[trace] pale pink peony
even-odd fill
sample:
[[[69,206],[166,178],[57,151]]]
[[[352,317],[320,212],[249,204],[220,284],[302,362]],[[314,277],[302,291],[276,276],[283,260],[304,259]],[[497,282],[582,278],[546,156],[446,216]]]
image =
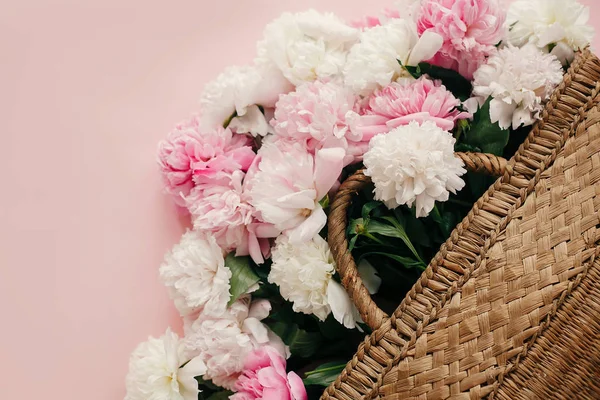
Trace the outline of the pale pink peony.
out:
[[[360,142],[362,137],[351,129],[352,118],[357,110],[357,98],[349,88],[345,88],[340,82],[335,81],[325,82],[317,81],[302,85],[294,92],[281,96],[276,106],[275,115],[271,123],[275,131],[275,135],[281,138],[303,143],[314,154],[318,149],[338,147],[346,150],[355,143]],[[349,155],[346,160],[345,165],[354,161],[354,155]]]
[[[200,131],[199,126],[200,117],[195,114],[192,118],[177,125],[168,138],[159,144],[158,161],[164,180],[166,191],[174,196],[178,205],[185,206],[184,196],[189,195],[195,184],[208,182],[222,177],[239,170],[246,171],[256,156],[251,146],[251,139],[242,135],[235,135],[229,130],[220,127],[210,131]]]
[[[313,155],[303,144],[283,139],[264,141],[253,165],[249,171],[244,184],[249,197],[249,203],[253,205],[256,211],[256,217],[261,221],[271,225],[288,236],[293,243],[302,243],[312,239],[326,224],[326,214],[319,203],[335,184],[343,169],[343,163],[346,152],[340,148],[328,148],[319,150]]]
[[[401,12],[397,9],[387,8],[382,11],[382,16],[367,16],[361,19],[358,19],[350,22],[351,26],[362,30],[371,28],[377,26],[379,26],[386,22],[387,20],[401,17]]]
[[[500,0],[424,0],[417,18],[417,24],[419,36],[428,31],[434,32],[444,37],[444,44],[438,53],[429,63],[457,71],[471,81],[475,71],[495,49],[497,44],[503,39],[505,32],[506,9],[500,4]]]
[[[185,353],[189,358],[197,357],[206,364],[207,370],[203,378],[212,380],[214,384],[231,390],[244,369],[244,363],[248,355],[258,348],[264,346],[268,346],[275,349],[283,357],[289,355],[289,350],[280,338],[275,334],[261,321],[268,317],[271,307],[270,302],[264,299],[251,302],[251,295],[244,295],[237,300],[220,316],[205,315],[201,313],[193,323],[188,316],[185,322],[185,336],[184,341]]]
[[[185,199],[188,209],[192,215],[194,228],[199,231],[212,233],[220,247],[227,252],[236,251],[236,256],[245,256],[250,255],[257,264],[261,264],[270,251],[270,245],[268,239],[264,237],[258,237],[257,234],[265,234],[268,227],[256,220],[253,216],[254,209],[246,200],[242,188],[242,181],[245,174],[241,171],[236,171],[227,179],[223,178],[219,180],[218,184],[201,184],[195,187]],[[275,237],[279,233],[271,231],[266,236]]]
[[[237,392],[229,398],[232,400],[307,400],[307,393],[301,378],[293,371],[286,374],[286,361],[278,351],[268,346],[264,346],[254,351],[248,355],[244,364],[244,369],[237,381],[234,388]]]
[[[365,140],[369,140],[377,134],[386,133],[399,126],[408,125],[412,120],[421,123],[431,121],[444,130],[449,131],[453,129],[457,120],[471,118],[471,114],[467,112],[461,112],[457,107],[462,103],[442,85],[440,81],[434,81],[423,77],[415,81],[403,80],[399,82],[394,82],[371,95],[355,129],[360,132]]]

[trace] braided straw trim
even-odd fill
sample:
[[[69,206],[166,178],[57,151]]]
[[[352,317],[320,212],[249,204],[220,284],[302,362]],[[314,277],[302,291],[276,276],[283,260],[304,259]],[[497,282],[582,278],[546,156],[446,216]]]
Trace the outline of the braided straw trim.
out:
[[[364,322],[373,330],[377,330],[388,316],[375,304],[361,279],[355,262],[349,250],[346,229],[348,224],[347,211],[355,194],[372,183],[370,178],[365,175],[362,169],[345,180],[339,189],[331,206],[328,222],[328,241],[342,282],[352,300],[356,306]],[[485,173],[492,176],[499,176],[504,174],[508,161],[495,155],[480,153],[459,153],[454,154],[464,162],[467,169],[473,172]]]
[[[506,167],[505,173],[476,204],[464,221],[459,225],[419,280],[393,315],[388,319],[361,344],[356,354],[338,378],[323,394],[322,399],[354,400],[380,398],[380,389],[388,372],[404,358],[430,324],[437,320],[442,309],[481,265],[488,251],[497,241],[500,234],[540,180],[542,174],[554,160],[568,138],[576,131],[585,130],[584,117],[597,101],[596,96],[600,90],[600,66],[598,60],[587,50],[579,55],[548,103],[542,115],[543,120],[536,124],[529,137]],[[496,384],[471,393],[471,398],[480,398],[492,392]],[[483,380],[495,380],[496,376],[482,376]],[[461,385],[458,376],[451,386]],[[386,381],[388,385],[393,383],[393,377]],[[390,399],[401,398],[390,395]]]

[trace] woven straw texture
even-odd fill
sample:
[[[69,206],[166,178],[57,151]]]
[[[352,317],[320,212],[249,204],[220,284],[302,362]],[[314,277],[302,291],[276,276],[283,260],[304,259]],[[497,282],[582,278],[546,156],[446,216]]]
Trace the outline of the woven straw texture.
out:
[[[344,285],[355,302],[363,318],[375,330],[359,347],[356,354],[336,381],[323,394],[322,399],[352,400],[367,399],[469,400],[485,398],[503,399],[600,399],[600,263],[598,243],[600,239],[600,90],[600,61],[587,50],[579,54],[548,103],[540,121],[514,157],[506,165],[500,160],[490,160],[494,172],[503,175],[475,205],[465,220],[460,223],[396,311],[389,317],[372,302],[357,273],[345,237],[346,211],[353,193],[368,184],[368,179],[359,173],[346,181],[333,203],[329,224],[329,241]],[[480,164],[480,170],[491,170]]]

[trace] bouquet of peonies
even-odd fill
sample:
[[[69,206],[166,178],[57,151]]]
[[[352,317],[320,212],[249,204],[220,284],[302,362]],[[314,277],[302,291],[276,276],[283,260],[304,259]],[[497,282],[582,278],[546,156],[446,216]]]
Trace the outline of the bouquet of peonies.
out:
[[[336,275],[336,266],[325,238],[329,203],[344,178],[362,168],[375,187],[360,194],[349,210],[348,241],[365,286],[383,309],[395,308],[456,225],[490,184],[489,178],[468,172],[454,151],[475,151],[510,157],[524,139],[576,53],[590,44],[593,29],[586,25],[590,11],[574,0],[519,0],[504,8],[500,0],[403,0],[378,16],[347,24],[336,16],[315,11],[283,15],[268,25],[252,65],[229,68],[206,86],[198,114],[179,124],[159,146],[158,159],[166,190],[194,224],[166,257],[159,273],[184,321],[184,338],[169,330],[159,339],[151,338],[134,350],[127,379],[127,400],[265,399],[271,400],[316,398],[336,378],[368,331]]]

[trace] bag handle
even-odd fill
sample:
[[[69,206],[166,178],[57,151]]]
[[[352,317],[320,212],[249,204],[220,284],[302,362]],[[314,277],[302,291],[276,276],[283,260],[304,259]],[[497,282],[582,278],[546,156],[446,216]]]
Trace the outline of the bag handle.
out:
[[[364,175],[364,170],[360,170],[346,179],[340,187],[331,205],[328,221],[328,241],[336,264],[336,268],[341,277],[341,281],[347,292],[360,313],[363,320],[372,330],[377,330],[388,316],[375,304],[358,273],[355,261],[350,251],[346,234],[348,223],[347,209],[350,205],[355,194],[372,183],[370,178]],[[491,176],[503,176],[508,163],[506,159],[489,154],[465,152],[458,152],[454,154],[463,161],[467,170],[487,174]]]

